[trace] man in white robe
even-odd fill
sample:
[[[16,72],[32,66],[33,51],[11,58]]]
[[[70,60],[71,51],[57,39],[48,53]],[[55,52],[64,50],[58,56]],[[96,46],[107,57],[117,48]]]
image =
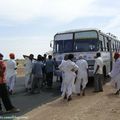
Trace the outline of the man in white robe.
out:
[[[30,88],[31,90],[32,77],[32,73],[33,61],[34,55],[32,54],[28,55],[30,56],[23,55],[23,56],[25,59],[25,88],[27,92]]]
[[[111,82],[113,86],[117,89],[117,93],[116,91],[115,95],[119,95],[120,89],[120,58],[118,53],[115,53],[114,56],[115,62],[114,62],[112,70],[109,74],[111,78]]]
[[[10,60],[7,61],[7,69],[6,73],[7,79],[7,84],[9,91],[10,94],[13,94],[15,84],[17,72],[16,73],[17,66],[16,65],[16,61],[13,59],[15,59],[15,55],[12,53],[9,54]]]
[[[81,55],[79,58],[80,59],[76,61],[76,63],[78,66],[79,67],[76,81],[75,82],[75,89],[78,96],[80,95],[82,89],[82,95],[84,96],[85,95],[85,91],[86,85],[88,82],[88,64],[86,60],[85,61]]]
[[[62,96],[64,96],[65,99],[66,97],[69,102],[72,98],[71,97],[72,93],[72,89],[74,81],[76,76],[75,71],[79,70],[78,69],[78,67],[73,61],[72,63],[72,59],[75,57],[71,54],[68,55],[68,60],[65,61],[67,62],[62,62],[62,64],[60,64],[58,68],[62,71],[64,72],[63,83]]]
[[[63,92],[64,86],[64,80],[63,82],[64,78],[64,72],[62,70],[62,79],[61,88],[61,92]],[[61,64],[65,64],[65,63],[67,59],[68,55],[65,55],[63,60],[62,60]]]

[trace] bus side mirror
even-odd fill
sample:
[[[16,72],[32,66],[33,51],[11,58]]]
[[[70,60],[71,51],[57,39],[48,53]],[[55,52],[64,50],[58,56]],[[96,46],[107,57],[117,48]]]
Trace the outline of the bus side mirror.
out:
[[[53,48],[53,41],[54,40],[50,41],[50,47]]]

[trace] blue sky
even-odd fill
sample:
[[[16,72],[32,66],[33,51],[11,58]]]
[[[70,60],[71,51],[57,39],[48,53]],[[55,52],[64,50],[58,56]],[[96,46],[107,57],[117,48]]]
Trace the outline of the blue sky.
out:
[[[63,0],[0,0],[0,52],[4,54],[4,59],[8,58],[9,53],[12,52],[16,54],[16,58],[22,58],[23,53],[24,54],[28,54],[32,53],[36,56],[39,54],[43,54],[48,51],[52,50],[49,46],[51,40],[53,40],[54,35],[58,32],[59,32],[72,29],[93,28],[97,28],[107,33],[109,32],[114,34],[120,38],[120,1],[118,0]]]

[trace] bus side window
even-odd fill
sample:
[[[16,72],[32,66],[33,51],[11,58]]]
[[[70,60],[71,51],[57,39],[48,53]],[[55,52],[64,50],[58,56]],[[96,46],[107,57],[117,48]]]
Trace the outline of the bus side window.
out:
[[[115,41],[114,42],[114,50],[116,53],[116,48]]]
[[[100,43],[100,50],[103,51],[103,44],[101,40]]]
[[[107,41],[107,50],[110,51],[109,47],[109,43]]]
[[[104,43],[104,39],[103,35],[100,34],[99,38],[100,40],[101,51],[104,51],[105,49]]]
[[[112,48],[113,52],[115,50],[114,47],[114,43],[112,43],[112,46],[113,50]]]
[[[116,40],[116,49],[118,53],[118,42]]]
[[[104,40],[105,51],[109,51],[108,48],[109,50],[108,46],[109,48],[108,41],[108,40],[106,36],[105,35]]]
[[[111,46],[111,42],[108,37],[104,38],[106,39],[106,47],[107,51],[110,51]]]
[[[120,43],[118,41],[118,52],[120,52]]]
[[[116,46],[115,44],[116,48],[116,52],[118,52],[117,41],[116,42]]]
[[[115,49],[115,52],[117,52],[116,40],[114,45]]]
[[[114,39],[112,45],[113,43],[113,51],[115,52],[116,51],[115,46],[115,42]]]
[[[113,46],[114,48],[113,44],[113,40],[111,38],[111,49],[113,52]]]
[[[117,42],[117,47],[119,53],[119,42]]]

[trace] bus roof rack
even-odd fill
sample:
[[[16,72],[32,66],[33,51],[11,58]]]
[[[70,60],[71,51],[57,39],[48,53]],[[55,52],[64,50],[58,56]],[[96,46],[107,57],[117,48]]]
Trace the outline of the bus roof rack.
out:
[[[109,33],[105,33],[108,35],[114,38],[117,38],[117,36],[114,36],[116,35]]]

